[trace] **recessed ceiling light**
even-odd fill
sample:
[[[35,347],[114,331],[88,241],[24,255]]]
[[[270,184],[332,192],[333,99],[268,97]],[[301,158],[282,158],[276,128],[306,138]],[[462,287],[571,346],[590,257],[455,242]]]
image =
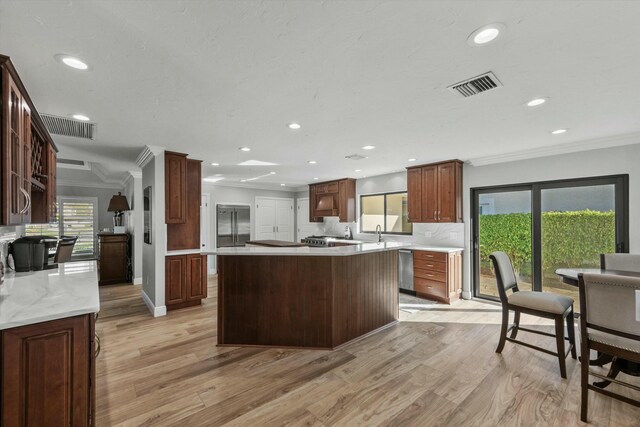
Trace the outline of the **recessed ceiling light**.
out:
[[[375,146],[371,145],[368,145],[360,147],[365,150],[370,150],[375,149]]]
[[[219,166],[219,163],[213,162],[212,161],[211,166]]]
[[[241,182],[246,182],[246,179],[242,179]]]
[[[547,100],[547,98],[536,98],[531,100],[526,103],[526,106],[531,107],[539,106],[540,105],[544,104]]]
[[[314,177],[313,180],[318,180],[319,178],[318,177]]]
[[[417,160],[416,158],[409,158],[408,160],[409,162],[413,162]]]
[[[361,172],[361,170],[359,169],[355,169],[354,172]]]
[[[53,57],[65,65],[75,69],[82,70],[88,70],[89,68],[88,64],[81,60],[75,57],[63,54],[58,54]]]
[[[246,152],[250,151],[252,150],[248,147],[240,147],[239,150]]]
[[[506,29],[505,25],[500,23],[495,23],[493,24],[486,25],[477,29],[470,34],[467,39],[467,44],[474,46],[479,46],[484,45],[493,41],[498,37],[500,33]]]
[[[311,164],[315,164],[318,163],[314,160],[309,160],[308,163]]]
[[[225,178],[220,176],[216,176],[214,177],[208,177],[203,179],[203,181],[207,182],[211,182],[212,183],[220,181],[225,179]]]
[[[285,186],[285,184],[283,183],[281,183],[280,186]]]
[[[301,125],[297,123],[293,122],[294,123],[290,123],[287,125],[289,129],[296,130],[300,129],[301,127]]]
[[[559,129],[552,131],[551,134],[555,135],[562,134],[566,132],[567,132],[568,129]]]
[[[82,121],[89,121],[90,119],[89,117],[81,114],[74,114],[72,117],[77,120]]]
[[[223,176],[223,174],[215,174],[214,176],[218,177],[219,176]]]
[[[275,171],[272,171],[268,173],[272,175],[275,174],[277,173]]]

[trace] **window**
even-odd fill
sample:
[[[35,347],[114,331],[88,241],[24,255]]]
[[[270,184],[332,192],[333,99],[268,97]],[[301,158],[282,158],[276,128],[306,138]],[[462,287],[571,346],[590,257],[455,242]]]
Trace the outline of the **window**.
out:
[[[94,258],[96,255],[96,245],[95,238],[97,230],[97,198],[87,197],[58,197],[56,222],[48,224],[32,224],[26,225],[26,236],[39,235],[45,235],[58,237],[63,236],[79,236],[71,256],[75,258]]]
[[[554,272],[559,268],[597,268],[600,264],[599,254],[603,253],[628,252],[628,175],[541,182],[526,184],[472,189],[474,248],[474,296],[497,300],[497,290],[494,272],[488,254],[497,250],[505,252],[510,256],[519,282],[520,290],[546,291],[570,296],[578,301],[577,287],[564,284]],[[580,311],[577,303],[573,310]]]
[[[364,195],[360,197],[360,231],[363,233],[375,233],[378,224],[384,234],[412,234],[412,224],[408,221],[407,214],[407,192],[397,192],[395,193],[389,193],[370,195]]]

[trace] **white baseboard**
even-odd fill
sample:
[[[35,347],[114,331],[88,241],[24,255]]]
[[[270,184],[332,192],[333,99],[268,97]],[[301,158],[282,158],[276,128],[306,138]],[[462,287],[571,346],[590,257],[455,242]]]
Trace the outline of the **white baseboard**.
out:
[[[156,307],[151,300],[144,291],[142,289],[141,293],[143,300],[147,306],[153,317],[158,317],[167,315],[166,314],[166,306],[162,306]]]
[[[142,277],[136,277],[135,279],[134,277],[133,284],[136,285],[140,285],[144,282],[141,281],[143,281]]]

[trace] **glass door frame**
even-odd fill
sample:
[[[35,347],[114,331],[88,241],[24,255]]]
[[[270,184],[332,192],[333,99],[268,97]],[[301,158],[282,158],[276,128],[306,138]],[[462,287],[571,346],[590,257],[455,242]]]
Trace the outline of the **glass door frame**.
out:
[[[479,199],[481,194],[492,193],[524,191],[531,191],[532,239],[532,286],[534,291],[542,291],[542,223],[542,213],[541,198],[542,190],[550,189],[605,185],[614,185],[615,197],[615,237],[617,253],[628,253],[629,229],[629,174],[594,177],[580,178],[491,186],[471,188],[471,201],[472,261],[472,293],[474,298],[478,298],[499,301],[498,298],[480,293],[479,224],[480,203]]]

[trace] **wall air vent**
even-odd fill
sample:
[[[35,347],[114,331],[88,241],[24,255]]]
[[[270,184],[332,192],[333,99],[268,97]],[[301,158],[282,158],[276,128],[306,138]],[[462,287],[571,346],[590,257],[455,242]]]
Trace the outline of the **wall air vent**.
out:
[[[448,87],[449,90],[453,92],[461,95],[464,97],[469,97],[493,89],[504,86],[502,84],[492,72],[488,72],[481,75],[459,82]]]
[[[46,126],[50,133],[60,135],[93,140],[96,129],[96,124],[90,122],[80,121],[68,118],[46,114],[40,114]]]
[[[353,154],[351,155],[345,156],[345,158],[353,160],[361,160],[367,158],[366,156],[363,156],[359,154]]]
[[[58,168],[75,169],[90,170],[90,166],[89,162],[84,161],[80,160],[60,158],[57,158],[56,162]]]

